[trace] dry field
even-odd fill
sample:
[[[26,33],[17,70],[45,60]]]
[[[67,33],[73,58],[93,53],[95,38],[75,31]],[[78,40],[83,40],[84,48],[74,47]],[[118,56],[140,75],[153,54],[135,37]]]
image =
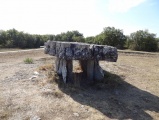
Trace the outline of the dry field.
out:
[[[0,48],[0,52],[12,51],[16,51],[21,49],[15,48]]]
[[[51,66],[54,62],[54,58],[44,54],[42,48],[41,50],[20,52],[14,53],[0,53],[0,120],[105,120],[114,119],[151,120],[159,120],[159,54],[143,54],[119,53],[119,57],[117,63],[106,62],[104,61],[100,62],[101,67],[106,71],[104,80],[94,85],[80,88],[69,85],[64,85],[60,82],[54,82],[58,80],[58,78],[54,73]],[[34,62],[33,64],[26,64],[22,61],[28,57],[33,58]]]

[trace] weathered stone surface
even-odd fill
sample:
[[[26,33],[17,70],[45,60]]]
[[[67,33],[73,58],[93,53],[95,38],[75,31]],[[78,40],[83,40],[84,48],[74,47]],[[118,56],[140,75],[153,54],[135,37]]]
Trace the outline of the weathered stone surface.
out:
[[[94,75],[94,79],[97,80],[102,80],[104,77],[103,69],[99,66],[99,61],[95,60],[94,63],[94,73],[93,71]]]
[[[83,60],[81,61],[80,59],[80,64],[83,72],[85,76],[86,76],[89,83],[93,82],[95,80],[102,80],[104,76],[103,70],[102,69],[99,65],[99,61],[95,60],[91,60],[93,59],[89,60]]]
[[[109,61],[116,62],[118,56],[117,53],[117,49],[114,47],[103,45],[88,44],[84,43],[72,42],[67,42],[51,41],[47,41],[45,44],[45,53],[48,54],[55,56],[62,59],[69,60],[86,60],[90,59],[103,60]]]
[[[77,72],[79,73],[74,73],[74,77],[73,75],[74,80],[72,81],[74,81],[74,85],[77,87],[80,87],[82,83],[83,79],[83,72]]]
[[[68,75],[67,70],[67,61],[64,59],[62,59],[56,58],[55,65],[55,70],[59,75],[63,75],[62,76],[64,83],[66,83],[67,77],[67,73]]]
[[[86,65],[87,69],[87,77],[88,83],[92,83],[94,80],[94,60],[88,60],[87,63],[87,67]]]
[[[73,72],[72,74],[73,69],[73,65],[72,60],[68,60],[66,61],[67,73],[67,82],[72,83],[73,82],[72,78],[73,80]]]

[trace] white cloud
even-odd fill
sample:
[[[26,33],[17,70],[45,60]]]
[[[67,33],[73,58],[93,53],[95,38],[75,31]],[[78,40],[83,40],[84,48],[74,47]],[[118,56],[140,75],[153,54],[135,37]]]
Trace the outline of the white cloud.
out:
[[[9,29],[14,28],[20,31],[29,32],[27,33],[44,34],[56,34],[70,30],[77,30],[82,33],[86,36],[96,35],[102,32],[103,28],[109,26],[114,26],[114,27],[123,29],[127,35],[130,32],[135,31],[135,29],[134,25],[129,24],[125,25],[121,25],[122,22],[121,22],[109,14],[109,11],[108,11],[101,7],[101,6],[105,4],[101,1],[97,0],[0,0],[0,29],[6,30]],[[145,1],[146,0],[109,0],[109,10],[112,12],[125,12],[134,7],[137,6]],[[99,1],[100,5],[96,3],[98,3]]]
[[[0,1],[0,13],[1,17],[0,22],[0,29],[5,29],[3,30],[14,28],[18,30],[19,30],[31,33],[44,34],[56,34],[70,30],[77,30],[87,36],[97,34],[101,31],[101,27],[103,27],[101,23],[103,23],[101,16],[97,13],[96,8],[96,0],[44,0],[4,0]]]
[[[108,8],[110,12],[122,12],[120,13],[125,12],[126,12],[130,10],[132,8],[137,6],[146,1],[147,0],[109,0],[109,3]]]

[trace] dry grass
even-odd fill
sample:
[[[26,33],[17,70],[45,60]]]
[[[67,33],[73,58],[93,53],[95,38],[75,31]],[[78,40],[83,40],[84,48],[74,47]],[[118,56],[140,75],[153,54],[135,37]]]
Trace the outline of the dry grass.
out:
[[[26,79],[25,80],[5,81],[0,81],[0,120],[27,120],[35,118],[40,118],[43,120],[64,120],[82,120],[80,119],[89,120],[126,119],[132,119],[136,120],[141,119],[148,120],[155,119],[157,120],[159,117],[159,105],[158,107],[159,99],[159,60],[158,62],[159,56],[136,55],[125,54],[121,53],[117,62],[117,63],[104,62],[100,62],[100,64],[105,71],[105,80],[95,85],[84,88],[77,88],[70,85],[65,85],[60,82],[55,81],[61,79],[54,73],[52,65],[53,61],[45,59],[37,62],[42,62],[43,65],[38,65],[33,69],[38,69],[41,76],[46,74],[46,77],[40,77],[34,80],[30,80]],[[78,67],[75,67],[74,71],[78,71],[82,70]],[[37,63],[35,60],[35,66]],[[26,66],[29,70],[28,66]]]
[[[52,64],[45,64],[41,66],[39,66],[38,70],[39,72],[43,72],[45,75],[46,73],[47,79],[43,80],[42,82],[43,84],[52,83],[57,83],[57,81],[59,78],[59,77],[55,71],[54,70],[54,65]]]
[[[51,64],[46,64],[44,65],[39,67],[38,69],[41,71],[52,71],[54,68],[55,67]]]

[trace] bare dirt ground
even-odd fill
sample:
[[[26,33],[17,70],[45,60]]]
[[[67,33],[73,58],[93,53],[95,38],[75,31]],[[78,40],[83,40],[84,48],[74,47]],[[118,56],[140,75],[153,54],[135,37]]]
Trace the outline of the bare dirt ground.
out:
[[[103,61],[99,63],[103,69],[106,70],[105,75],[105,80],[102,82],[95,85],[89,86],[86,88],[77,88],[63,85],[52,82],[48,82],[48,77],[51,72],[50,65],[54,63],[54,58],[44,54],[42,48],[41,50],[29,51],[10,53],[1,53],[0,56],[0,120],[69,120],[102,120],[117,119],[148,120],[159,119],[159,54],[139,54],[123,53],[119,53],[119,57],[117,63],[105,62]],[[26,57],[33,58],[34,62],[33,64],[25,64],[23,61]],[[35,71],[40,72],[37,75]]]

